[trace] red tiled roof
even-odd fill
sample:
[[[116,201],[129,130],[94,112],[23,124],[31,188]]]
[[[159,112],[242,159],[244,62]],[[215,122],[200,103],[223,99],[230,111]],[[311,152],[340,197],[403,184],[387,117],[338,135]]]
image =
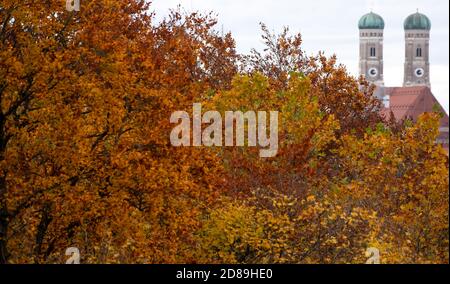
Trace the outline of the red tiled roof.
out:
[[[393,87],[384,89],[385,94],[390,96],[390,107],[382,110],[382,111],[388,118],[391,112],[392,112],[396,120],[401,120],[407,118],[412,118],[415,122],[422,113],[435,111],[437,107],[444,115],[440,122],[440,133],[438,139],[446,151],[449,152],[449,146],[448,142],[449,138],[449,117],[448,115],[436,99],[428,87],[424,86],[425,87]]]
[[[434,96],[429,88],[425,86],[421,87],[403,87],[385,88],[385,94],[390,95],[390,109],[385,111],[392,111],[392,112],[398,121],[407,117],[411,118],[415,121],[423,112],[433,112],[437,106],[445,115],[441,121],[441,127],[449,127],[449,117]]]

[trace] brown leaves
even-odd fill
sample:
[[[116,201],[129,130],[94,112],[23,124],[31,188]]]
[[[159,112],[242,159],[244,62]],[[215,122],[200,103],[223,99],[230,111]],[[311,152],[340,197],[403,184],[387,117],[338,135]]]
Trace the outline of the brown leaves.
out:
[[[335,57],[304,57],[301,35],[290,36],[286,27],[280,35],[274,35],[262,24],[266,50],[239,57],[231,34],[220,34],[216,29],[217,19],[211,14],[184,14],[176,10],[160,23],[156,23],[145,0],[114,1],[96,0],[83,3],[80,13],[67,13],[61,1],[24,1],[4,0],[0,6],[0,220],[0,263],[63,263],[66,247],[74,246],[80,249],[82,263],[190,263],[197,262],[272,263],[362,263],[367,246],[377,246],[387,262],[448,262],[448,159],[441,148],[435,145],[438,118],[433,114],[425,114],[415,126],[401,125],[392,122],[386,127],[379,113],[379,102],[372,97],[373,89],[365,82],[351,77]],[[174,110],[186,110],[199,101],[222,112],[232,110],[279,111],[281,116],[278,157],[262,160],[254,148],[176,148],[169,145],[170,115]]]

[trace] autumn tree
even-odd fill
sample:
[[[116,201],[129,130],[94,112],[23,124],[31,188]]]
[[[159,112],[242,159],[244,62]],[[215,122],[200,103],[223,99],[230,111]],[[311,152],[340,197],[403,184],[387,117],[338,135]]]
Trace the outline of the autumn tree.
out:
[[[407,126],[403,133],[395,134],[381,125],[377,128],[368,131],[363,139],[359,139],[352,135],[345,136],[338,152],[342,158],[340,166],[342,170],[338,177],[341,181],[336,190],[340,195],[346,206],[360,206],[377,212],[378,228],[373,232],[372,243],[385,251],[385,261],[392,263],[442,263],[448,262],[448,197],[448,157],[441,145],[436,145],[435,141],[439,133],[439,114],[433,113],[426,113],[421,116],[416,125]]]
[[[291,35],[288,27],[283,28],[282,32],[278,34],[271,32],[265,24],[261,24],[264,47],[263,52],[253,49],[249,55],[242,56],[242,71],[248,74],[259,72],[268,77],[272,86],[278,90],[285,89],[288,85],[290,73],[295,72],[307,75],[311,81],[311,85],[315,90],[321,111],[325,114],[333,114],[340,123],[340,129],[338,134],[355,131],[361,134],[367,127],[371,127],[384,120],[380,113],[381,104],[373,95],[374,87],[363,79],[357,80],[350,76],[345,66],[337,64],[337,56],[328,57],[322,52],[314,56],[307,56],[302,47],[302,38],[300,34]]]
[[[270,84],[270,78],[258,73],[236,77],[232,84],[233,88],[217,95],[213,101],[215,108],[221,111],[233,109],[245,112],[249,110],[271,110],[275,109],[280,111],[279,142],[279,151],[276,157],[268,159],[260,159],[257,149],[246,147],[242,149],[232,148],[220,151],[225,163],[227,195],[233,200],[226,199],[226,203],[233,203],[238,208],[222,206],[212,212],[201,234],[200,242],[205,244],[204,255],[210,255],[216,262],[271,263],[345,263],[362,261],[363,249],[367,243],[367,237],[373,225],[373,212],[356,206],[348,210],[334,202],[329,179],[319,171],[323,158],[329,149],[329,145],[337,141],[336,133],[339,129],[339,122],[331,115],[325,115],[320,109],[316,91],[311,85],[311,80],[302,74],[291,72],[287,88],[279,91]],[[224,212],[228,207],[231,212]]]
[[[205,253],[218,262],[226,261],[252,263],[290,262],[299,263],[364,263],[364,251],[371,246],[381,247],[388,263],[445,262],[448,258],[447,241],[448,225],[445,221],[448,213],[446,188],[448,171],[445,154],[440,146],[433,144],[437,136],[437,120],[426,116],[413,128],[383,119],[379,112],[379,103],[372,94],[373,88],[367,82],[351,77],[342,66],[337,66],[335,57],[328,59],[322,55],[306,59],[302,57],[300,37],[288,38],[286,29],[279,37],[272,35],[263,27],[267,48],[264,56],[255,51],[246,60],[249,65],[245,75],[236,77],[231,90],[219,93],[212,101],[218,110],[280,110],[280,148],[275,158],[261,159],[256,150],[249,147],[242,149],[231,148],[221,151],[225,164],[227,190],[236,207],[231,207],[229,212],[223,207],[213,210],[201,235],[201,242],[206,244]],[[408,165],[401,165],[417,172],[407,174],[380,164],[382,160],[376,146],[401,156]],[[407,197],[408,206],[395,199],[400,197],[399,186]],[[401,233],[413,230],[414,240],[402,238]],[[410,225],[401,211],[415,209],[409,216]],[[427,192],[424,180],[430,183],[433,193]],[[429,219],[431,215],[439,216],[431,226]],[[424,215],[423,219],[412,218],[414,214]],[[420,199],[410,204],[412,196]],[[372,163],[366,162],[367,157],[372,157]],[[351,155],[352,148],[359,154]],[[355,189],[350,194],[346,188]],[[428,169],[419,172],[424,166]]]
[[[84,262],[171,262],[190,261],[192,234],[199,225],[196,217],[219,193],[212,188],[221,166],[216,157],[205,149],[176,149],[169,146],[170,111],[190,105],[207,91],[226,87],[235,71],[234,43],[229,35],[222,36],[212,29],[216,21],[209,16],[197,14],[183,15],[174,10],[163,23],[153,24],[148,4],[143,1],[92,1],[84,3],[80,12],[67,12],[61,1],[11,1],[1,2],[1,80],[0,151],[1,165],[0,250],[1,262],[62,262],[66,246],[80,247]],[[203,159],[190,158],[201,155]]]
[[[310,78],[291,72],[288,88],[279,92],[271,87],[269,78],[257,73],[250,76],[237,76],[233,82],[231,90],[218,94],[214,99],[214,105],[218,110],[236,109],[244,112],[251,109],[280,109],[280,149],[276,158],[260,159],[257,149],[249,147],[218,150],[225,163],[227,197],[222,200],[223,204],[211,209],[203,221],[203,228],[197,236],[201,249],[197,258],[203,262],[232,263],[364,263],[366,249],[373,246],[381,250],[384,263],[444,263],[448,261],[448,157],[442,147],[436,144],[440,116],[436,114],[424,114],[416,124],[405,125],[404,132],[393,131],[381,122],[373,129],[368,127],[363,137],[356,132],[338,136],[339,123],[334,117],[322,114]]]

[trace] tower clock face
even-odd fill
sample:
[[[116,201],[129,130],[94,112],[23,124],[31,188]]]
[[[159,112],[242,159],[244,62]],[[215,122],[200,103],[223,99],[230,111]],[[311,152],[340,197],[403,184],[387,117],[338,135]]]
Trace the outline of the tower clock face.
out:
[[[376,77],[378,75],[378,71],[377,68],[370,68],[368,72],[368,75],[371,77]]]
[[[423,68],[416,68],[414,74],[415,72],[415,76],[420,78],[424,76],[425,72]]]

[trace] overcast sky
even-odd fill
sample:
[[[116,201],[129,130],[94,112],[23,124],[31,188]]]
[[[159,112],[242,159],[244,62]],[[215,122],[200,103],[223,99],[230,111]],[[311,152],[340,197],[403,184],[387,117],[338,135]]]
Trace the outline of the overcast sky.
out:
[[[418,9],[429,17],[432,23],[430,50],[432,90],[436,97],[448,113],[449,109],[449,0],[443,0],[153,0],[152,9],[156,12],[158,20],[167,15],[169,9],[176,8],[179,3],[186,11],[193,11],[197,10],[206,12],[213,11],[218,15],[219,23],[219,28],[223,25],[225,32],[231,31],[236,41],[238,52],[243,53],[248,53],[252,47],[258,48],[262,46],[260,35],[259,22],[264,22],[272,31],[279,32],[285,26],[289,26],[292,33],[301,32],[304,41],[303,48],[309,54],[315,54],[319,51],[325,51],[327,55],[336,54],[340,63],[345,64],[352,75],[358,75],[358,68],[359,44],[357,23],[360,17],[371,10],[381,15],[385,19],[384,58],[384,75],[386,87],[402,86],[403,80],[404,46],[403,20]]]

